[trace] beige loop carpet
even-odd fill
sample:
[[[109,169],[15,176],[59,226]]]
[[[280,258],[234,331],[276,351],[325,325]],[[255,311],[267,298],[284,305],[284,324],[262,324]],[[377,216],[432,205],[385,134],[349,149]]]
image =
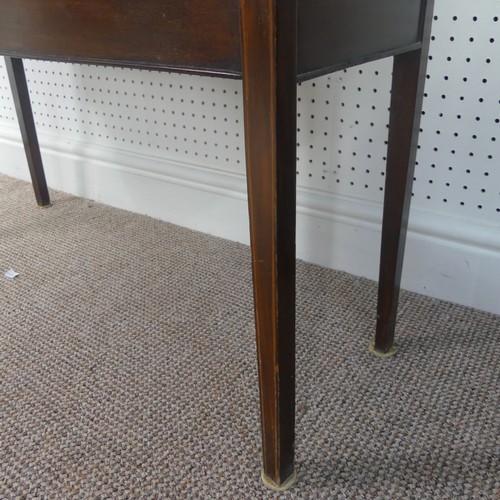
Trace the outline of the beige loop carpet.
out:
[[[278,495],[265,490],[260,481],[260,434],[249,249],[244,246],[60,193],[53,193],[54,206],[46,210],[36,209],[30,185],[0,176],[0,498],[197,498],[307,498],[415,498],[500,498],[499,437],[499,389],[500,317],[403,292],[397,336],[399,351],[395,358],[381,362],[366,349],[374,331],[376,286],[372,281],[298,262],[297,361],[297,465],[299,481],[291,491]],[[9,267],[21,274],[10,281],[3,275]]]

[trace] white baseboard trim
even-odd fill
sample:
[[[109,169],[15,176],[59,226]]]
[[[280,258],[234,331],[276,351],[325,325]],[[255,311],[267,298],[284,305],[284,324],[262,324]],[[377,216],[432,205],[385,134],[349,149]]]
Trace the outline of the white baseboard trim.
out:
[[[58,136],[41,133],[40,138],[48,183],[52,188],[99,201],[112,206],[151,216],[210,234],[248,244],[249,240],[245,177],[207,167],[177,162],[81,141],[65,140]],[[500,226],[482,225],[473,221],[413,208],[410,221],[402,285],[405,289],[500,314]],[[297,256],[303,260],[377,280],[380,241],[381,205],[370,201],[299,189],[297,195]],[[1,123],[0,128],[0,172],[21,179],[30,180],[20,137],[17,127]]]

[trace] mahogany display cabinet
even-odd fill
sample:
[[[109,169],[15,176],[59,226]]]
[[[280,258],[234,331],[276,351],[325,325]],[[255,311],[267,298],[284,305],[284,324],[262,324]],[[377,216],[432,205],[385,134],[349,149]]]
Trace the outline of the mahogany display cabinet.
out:
[[[5,58],[37,202],[42,207],[50,204],[23,65],[23,58],[144,68],[243,79],[246,157],[260,393],[263,453],[262,477],[267,486],[284,490],[294,482],[295,337],[296,94],[298,82],[379,58],[394,56],[392,84],[376,333],[371,348],[374,353],[384,356],[392,355],[397,306],[428,53],[433,0],[0,0],[0,52]]]

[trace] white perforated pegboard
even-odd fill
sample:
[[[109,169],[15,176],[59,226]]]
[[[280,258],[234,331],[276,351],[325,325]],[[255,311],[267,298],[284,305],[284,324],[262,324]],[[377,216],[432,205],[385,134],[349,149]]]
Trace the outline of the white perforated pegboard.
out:
[[[437,0],[436,4],[426,88],[418,164],[414,188],[415,202],[430,209],[472,216],[481,220],[500,220],[500,171],[498,164],[500,157],[500,44],[500,2],[493,0],[446,2]]]
[[[392,58],[349,69],[302,84],[298,90],[298,185],[304,187],[375,200],[381,200],[384,182],[388,113],[390,97],[390,82],[392,67]]]
[[[244,151],[241,82],[229,80],[108,67],[27,61],[26,68],[38,130],[59,134],[66,140],[78,137],[88,141],[244,175]],[[500,157],[500,56],[500,3],[496,0],[436,0],[435,14],[417,167],[415,176],[413,205],[435,212],[451,214],[497,224],[500,220],[500,170],[497,165]],[[386,59],[332,74],[301,84],[298,92],[297,179],[300,187],[381,202],[383,195],[390,82],[392,59]],[[0,121],[13,123],[15,118],[3,61],[0,70]]]
[[[241,82],[122,68],[27,61],[25,65],[37,125],[40,129],[59,133],[67,137],[79,137],[117,147],[166,156],[171,159],[204,164],[243,171],[243,139]],[[5,105],[7,116],[12,117],[12,110]]]

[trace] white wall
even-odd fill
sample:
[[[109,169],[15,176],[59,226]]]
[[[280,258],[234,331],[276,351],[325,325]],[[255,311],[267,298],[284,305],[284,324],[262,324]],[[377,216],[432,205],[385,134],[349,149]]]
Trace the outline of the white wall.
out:
[[[248,227],[245,191],[241,82],[126,69],[27,61],[26,67],[49,186],[227,238],[248,243]],[[500,81],[498,47],[500,35],[498,0],[437,0],[421,135],[403,280],[404,288],[500,314],[500,170],[497,163],[500,157]],[[298,109],[298,256],[302,259],[372,278],[377,279],[391,66],[392,60],[383,60],[317,79],[300,85]],[[0,65],[0,172],[28,180],[28,174],[4,68]]]

